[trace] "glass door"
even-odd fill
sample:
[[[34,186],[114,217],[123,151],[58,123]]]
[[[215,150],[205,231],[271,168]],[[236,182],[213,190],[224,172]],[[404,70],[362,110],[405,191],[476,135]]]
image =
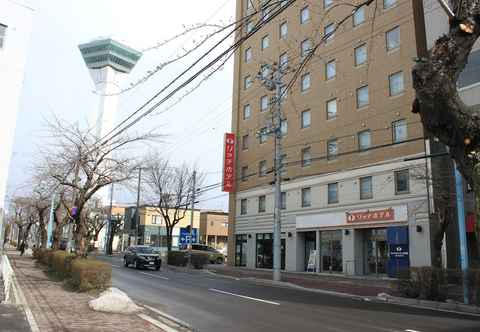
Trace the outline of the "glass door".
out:
[[[236,235],[235,254],[235,265],[238,266],[246,266],[247,246],[247,236],[246,234]]]
[[[304,262],[305,262],[304,270],[306,271],[308,266],[308,264],[310,257],[311,251],[316,249],[316,232],[306,232],[304,236],[305,236],[305,258]]]
[[[386,238],[386,228],[380,229],[373,229],[367,230],[366,253],[367,271],[371,274],[387,274],[388,250],[388,244]]]
[[[337,230],[335,231],[325,231],[321,232],[321,249],[321,268],[323,272],[343,272],[342,249],[342,230]]]

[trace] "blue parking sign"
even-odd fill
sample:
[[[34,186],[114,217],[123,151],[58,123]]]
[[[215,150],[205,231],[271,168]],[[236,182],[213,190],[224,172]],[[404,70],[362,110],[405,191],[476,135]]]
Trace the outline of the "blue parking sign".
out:
[[[187,228],[180,228],[180,234],[179,245],[187,245],[191,242],[189,242],[190,236],[189,232]],[[192,242],[190,243],[198,243],[197,229],[193,227],[192,232]]]

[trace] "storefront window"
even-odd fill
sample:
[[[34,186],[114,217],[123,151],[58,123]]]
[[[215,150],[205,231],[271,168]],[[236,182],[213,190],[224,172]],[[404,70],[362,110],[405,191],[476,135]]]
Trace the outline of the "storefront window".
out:
[[[273,268],[273,234],[269,233],[256,234],[256,267],[259,268],[269,268],[269,269]],[[285,269],[285,239],[281,239],[281,269]]]
[[[308,264],[312,251],[316,249],[316,232],[305,232],[305,270],[307,270]]]
[[[336,230],[334,231],[325,231],[321,232],[321,253],[321,270],[324,272],[343,272],[342,251],[342,230]]]
[[[235,265],[238,266],[246,266],[247,248],[247,235],[245,234],[239,234],[241,235],[236,235],[235,256]]]

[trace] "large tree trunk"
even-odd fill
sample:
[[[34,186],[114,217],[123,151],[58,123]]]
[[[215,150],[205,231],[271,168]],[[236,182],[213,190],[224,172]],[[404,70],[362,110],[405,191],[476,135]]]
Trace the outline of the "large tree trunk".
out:
[[[82,257],[87,257],[88,244],[87,237],[88,230],[86,226],[86,222],[84,217],[81,214],[81,212],[77,212],[77,217],[75,233],[74,239],[75,237],[76,246],[75,251],[77,256]]]
[[[173,231],[172,227],[171,227],[167,225],[166,227],[167,245],[167,250],[169,253],[172,249],[172,231]]]
[[[39,222],[40,240],[40,248],[46,248],[47,242],[47,236],[48,238],[47,231],[45,222],[45,218],[42,211],[42,213],[39,214]]]

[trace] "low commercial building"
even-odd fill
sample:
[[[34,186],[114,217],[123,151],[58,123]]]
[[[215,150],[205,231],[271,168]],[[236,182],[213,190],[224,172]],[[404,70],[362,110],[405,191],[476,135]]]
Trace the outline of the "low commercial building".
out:
[[[222,249],[227,246],[228,240],[228,213],[217,211],[202,211],[200,214],[200,243],[203,243],[217,249]]]
[[[126,214],[124,230],[124,247],[131,245],[136,244],[136,238],[138,233],[138,244],[155,246],[166,250],[167,246],[167,237],[166,224],[164,219],[158,208],[149,206],[141,206],[139,209],[139,217],[140,221],[137,231],[136,216],[135,211],[137,207],[130,207],[126,208]],[[172,236],[172,247],[177,248],[188,243],[188,228],[190,225],[190,221],[192,210],[186,210],[183,218],[174,226]],[[192,242],[197,244],[200,225],[200,210],[193,210],[193,227],[192,231],[193,237]],[[171,218],[173,219],[174,210],[171,210]]]

